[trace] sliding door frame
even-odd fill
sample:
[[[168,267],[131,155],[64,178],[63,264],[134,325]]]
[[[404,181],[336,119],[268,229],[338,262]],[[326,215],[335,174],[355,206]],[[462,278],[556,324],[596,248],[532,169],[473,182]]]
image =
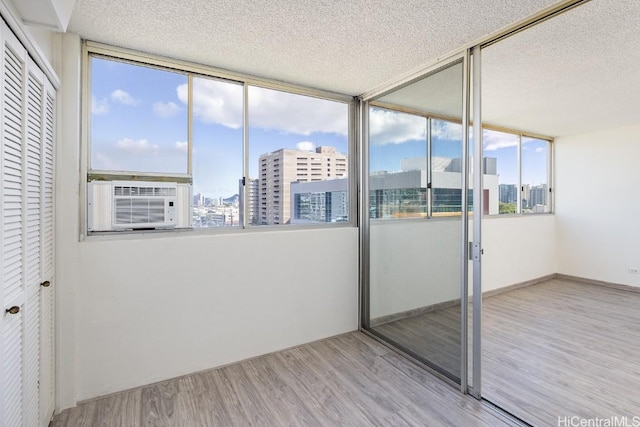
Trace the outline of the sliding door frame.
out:
[[[468,345],[469,259],[469,233],[468,192],[470,187],[469,176],[469,142],[471,75],[471,51],[467,49],[462,52],[451,56],[397,84],[387,86],[376,92],[360,98],[360,140],[361,146],[359,162],[359,170],[360,190],[358,208],[359,237],[360,251],[359,256],[360,272],[360,306],[359,327],[362,331],[424,366],[438,376],[456,387],[463,393],[468,393]],[[462,135],[461,180],[461,234],[460,242],[461,254],[460,267],[461,271],[460,290],[460,331],[461,349],[460,384],[436,369],[428,365],[421,359],[413,356],[408,349],[399,347],[389,342],[370,329],[370,242],[369,191],[369,129],[369,115],[370,101],[402,88],[450,66],[456,63],[462,63],[462,109],[461,113]],[[478,196],[474,193],[474,200]]]

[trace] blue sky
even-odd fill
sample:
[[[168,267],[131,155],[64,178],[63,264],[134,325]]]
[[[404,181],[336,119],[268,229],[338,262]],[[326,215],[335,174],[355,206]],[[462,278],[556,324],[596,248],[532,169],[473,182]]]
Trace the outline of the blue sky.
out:
[[[185,74],[93,57],[92,65],[91,169],[98,170],[168,173],[187,173],[188,127],[187,117],[188,79]],[[193,77],[193,194],[202,193],[209,197],[228,197],[237,193],[242,176],[243,146],[243,86],[238,83],[203,77]],[[348,153],[348,104],[249,86],[249,177],[257,177],[258,158],[262,154],[285,148],[313,149],[321,145],[335,146],[339,152]],[[398,171],[403,158],[425,156],[426,120],[421,117],[374,108],[370,116],[371,140],[371,170]],[[510,135],[494,133],[485,137],[485,156],[497,157],[501,183],[515,183],[515,139]],[[540,152],[546,142],[526,139],[523,143],[523,182],[538,183],[545,179],[540,172],[546,169],[546,152]],[[439,121],[433,131],[433,156],[460,157],[460,125]]]
[[[188,90],[187,75],[96,58],[92,59],[92,80],[91,167],[96,170],[171,173],[187,173],[187,106]],[[238,192],[243,168],[243,86],[237,83],[195,76],[193,86],[194,119],[193,124],[193,178],[194,194],[201,192],[208,197],[228,197]],[[259,155],[283,148],[298,148],[313,149],[321,144],[333,146],[343,153],[348,153],[348,106],[345,104],[251,86],[249,90],[249,175],[256,178]]]

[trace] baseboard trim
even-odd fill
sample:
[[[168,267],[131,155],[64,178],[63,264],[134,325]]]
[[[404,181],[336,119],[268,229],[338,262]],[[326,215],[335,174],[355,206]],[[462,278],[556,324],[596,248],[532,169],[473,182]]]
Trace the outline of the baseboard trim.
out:
[[[432,312],[455,306],[460,304],[460,299],[453,299],[434,304],[413,309],[401,312],[383,316],[376,318],[370,320],[370,327],[374,327],[383,325],[389,323]]]
[[[557,273],[556,275],[556,279],[561,280],[565,280],[604,287],[619,290],[637,293],[640,293],[640,287],[609,282],[575,276]]]
[[[556,272],[551,274],[547,275],[526,281],[518,283],[495,289],[486,291],[482,293],[483,298],[490,297],[522,288],[534,285],[550,280],[557,278]]]
[[[551,280],[555,279],[560,280],[571,281],[580,283],[600,286],[613,289],[637,293],[640,293],[640,287],[614,283],[558,273],[553,273],[541,277],[495,289],[483,292],[483,298],[491,297]],[[431,305],[379,317],[371,320],[371,327],[379,326],[396,321],[401,320],[454,306],[460,303],[460,299],[454,299]]]
[[[383,316],[371,320],[370,327],[374,327],[428,313],[448,308],[460,304],[460,299],[453,299],[427,306],[420,307],[401,312]],[[496,289],[483,292],[483,298],[489,297],[497,295],[544,282],[556,278],[557,274],[554,273],[533,279]],[[470,295],[469,301],[471,304],[472,300]]]

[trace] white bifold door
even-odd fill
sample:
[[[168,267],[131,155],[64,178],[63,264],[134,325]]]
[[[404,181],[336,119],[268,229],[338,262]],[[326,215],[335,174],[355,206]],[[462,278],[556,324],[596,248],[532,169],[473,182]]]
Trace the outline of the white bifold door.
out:
[[[0,225],[1,255],[0,289],[0,427],[27,426],[46,426],[52,417],[54,401],[53,287],[53,212],[54,112],[55,90],[6,24],[2,22],[0,63],[2,75],[1,86],[0,130],[2,137],[2,150],[0,154],[0,207],[2,214]]]

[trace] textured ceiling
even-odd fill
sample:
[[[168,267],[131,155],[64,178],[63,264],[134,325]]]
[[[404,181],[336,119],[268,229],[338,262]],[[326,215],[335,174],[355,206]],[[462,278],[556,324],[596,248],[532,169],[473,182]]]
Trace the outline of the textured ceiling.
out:
[[[482,55],[483,121],[552,136],[561,136],[640,123],[640,38],[638,34],[640,19],[640,0],[594,0],[484,49]]]
[[[429,64],[459,48],[557,2],[553,0],[417,0],[396,2],[384,0],[182,0],[77,0],[68,29],[87,39],[263,77],[351,95],[362,94]],[[640,122],[640,40],[636,28],[640,18],[640,0],[592,0],[584,5],[493,45],[483,50],[483,118],[485,122],[551,136],[559,136]],[[417,96],[406,88],[404,96]]]
[[[377,0],[222,0],[77,0],[68,29],[87,39],[209,65],[254,75],[352,95],[359,95],[418,67],[428,64],[462,46],[558,2],[558,0],[413,0],[399,1]]]

